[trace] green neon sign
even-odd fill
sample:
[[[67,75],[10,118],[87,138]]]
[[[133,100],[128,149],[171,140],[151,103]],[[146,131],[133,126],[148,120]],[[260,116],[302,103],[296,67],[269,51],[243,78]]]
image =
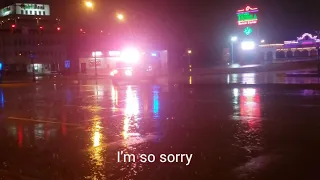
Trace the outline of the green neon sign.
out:
[[[44,9],[44,5],[32,4],[21,4],[21,7],[24,9],[29,10],[33,10],[42,9],[43,10]]]
[[[258,20],[257,15],[258,14],[247,12],[245,13],[238,14],[238,21],[249,21]]]
[[[244,32],[245,35],[249,35],[252,34],[253,30],[252,28],[248,27],[246,27],[243,32]]]

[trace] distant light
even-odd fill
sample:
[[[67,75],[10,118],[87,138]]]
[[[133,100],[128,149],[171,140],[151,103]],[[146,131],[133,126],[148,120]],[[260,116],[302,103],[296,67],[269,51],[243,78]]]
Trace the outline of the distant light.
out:
[[[265,43],[265,40],[261,40],[261,43]]]
[[[95,51],[97,52],[92,52],[92,57],[99,57],[103,55],[101,51]]]
[[[125,75],[130,76],[132,76],[132,71],[130,70],[126,70],[125,73]]]
[[[231,36],[231,41],[234,42],[238,40],[239,39],[235,36],[233,36],[232,38]]]
[[[1,62],[0,63],[0,71],[1,71],[3,66]]]
[[[38,27],[42,30],[44,29],[43,26]]]
[[[93,6],[93,3],[90,1],[86,1],[85,3],[85,7],[86,6],[90,8],[94,7]]]
[[[244,34],[248,36],[248,35],[252,34],[253,30],[251,27],[246,27],[246,29],[245,27],[243,31],[244,33]]]
[[[122,14],[117,14],[117,19],[122,20],[124,19],[124,15]]]
[[[65,68],[68,68],[66,69],[70,68],[70,60],[66,60],[65,63]]]
[[[109,51],[109,56],[113,57],[117,57],[121,56],[121,52],[119,51]]]
[[[190,50],[188,50],[188,54],[191,54],[193,52]]]
[[[60,31],[62,29],[59,27],[57,27],[57,30]]]
[[[252,41],[243,41],[241,44],[242,51],[243,50],[251,50],[255,48],[255,43]]]
[[[83,29],[81,27],[80,32],[83,32]]]
[[[151,56],[156,57],[158,55],[156,53],[152,53]]]
[[[243,95],[247,97],[254,97],[256,93],[256,89],[252,88],[245,88],[247,89],[243,89]]]
[[[140,54],[138,50],[133,48],[127,48],[129,49],[124,49],[121,53],[121,58],[123,61],[131,63],[131,62],[134,63],[139,61],[140,59]]]
[[[17,26],[14,24],[12,24],[11,27],[14,28]]]

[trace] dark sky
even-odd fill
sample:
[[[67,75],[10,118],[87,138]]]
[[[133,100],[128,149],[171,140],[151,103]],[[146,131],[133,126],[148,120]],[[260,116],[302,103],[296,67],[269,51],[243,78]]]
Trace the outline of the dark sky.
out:
[[[237,9],[244,7],[246,4],[258,6],[260,10],[259,19],[259,24],[261,33],[268,42],[281,42],[284,40],[294,40],[298,36],[305,32],[313,33],[318,27],[320,30],[320,2],[316,0],[247,0],[151,0],[96,0],[99,6],[95,13],[94,17],[89,17],[84,10],[80,8],[80,0],[68,0],[64,1],[51,0],[53,4],[52,11],[61,16],[68,14],[69,25],[76,22],[77,16],[91,20],[99,16],[99,21],[97,25],[105,26],[112,25],[110,18],[115,9],[127,9],[131,11],[138,11],[149,15],[144,20],[161,23],[153,23],[158,25],[162,23],[169,28],[181,35],[188,36],[188,41],[207,44],[221,44],[223,47],[227,42],[229,36],[233,34],[236,24],[237,17],[235,13]],[[50,0],[39,1],[32,0],[36,2],[47,2],[51,3]]]

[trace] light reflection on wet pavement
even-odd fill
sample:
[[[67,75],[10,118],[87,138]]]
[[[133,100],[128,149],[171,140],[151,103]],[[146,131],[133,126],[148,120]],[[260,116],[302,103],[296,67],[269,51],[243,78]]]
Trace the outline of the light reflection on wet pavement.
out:
[[[179,80],[179,82],[193,84],[201,84],[210,82],[211,83],[218,83],[231,84],[235,83],[240,84],[265,84],[269,83],[286,84],[320,84],[320,78],[314,77],[286,77],[286,73],[291,73],[291,71],[280,71],[278,72],[267,72],[253,73],[231,74],[225,74],[205,75],[201,75],[191,76],[183,78],[180,77],[175,79]]]
[[[0,173],[4,177],[45,179],[223,179],[318,179],[317,166],[320,138],[320,109],[320,91],[309,89],[294,90],[287,88],[231,88],[212,86],[201,87],[196,85],[189,87],[174,85],[165,86],[148,84],[132,85],[114,85],[106,80],[85,80],[78,83],[51,83],[13,88],[0,88],[0,141],[1,145],[0,164]],[[188,167],[183,163],[144,163],[140,162],[130,163],[117,163],[117,151],[135,154],[192,153],[194,157]]]

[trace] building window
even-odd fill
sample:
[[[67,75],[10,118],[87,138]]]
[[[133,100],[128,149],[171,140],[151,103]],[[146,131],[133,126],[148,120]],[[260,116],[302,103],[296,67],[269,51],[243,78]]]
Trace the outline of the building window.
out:
[[[26,9],[25,14],[28,15],[28,11]]]
[[[43,15],[46,15],[45,11],[43,11]]]
[[[23,15],[24,14],[24,10],[21,10],[21,14]]]
[[[35,11],[35,15],[38,15],[37,12],[38,11]]]
[[[31,16],[33,14],[31,10],[30,13]]]

